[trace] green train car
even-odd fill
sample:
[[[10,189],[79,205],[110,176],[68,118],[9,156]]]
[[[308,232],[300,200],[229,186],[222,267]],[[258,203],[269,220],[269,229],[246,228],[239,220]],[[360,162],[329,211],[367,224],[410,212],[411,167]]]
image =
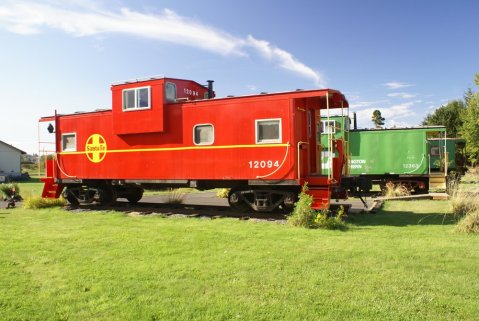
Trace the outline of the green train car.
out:
[[[412,192],[421,193],[427,193],[430,187],[446,188],[446,176],[452,171],[462,171],[464,163],[464,140],[447,138],[445,126],[435,126],[404,128],[376,129],[350,129],[350,121],[348,117],[331,117],[327,119],[322,119],[321,147],[322,151],[322,174],[327,175],[330,170],[330,154],[328,144],[331,137],[343,137],[348,144],[348,165],[345,174],[345,182],[352,187],[357,187],[366,192],[375,184],[383,187],[387,182],[400,183],[408,187]]]

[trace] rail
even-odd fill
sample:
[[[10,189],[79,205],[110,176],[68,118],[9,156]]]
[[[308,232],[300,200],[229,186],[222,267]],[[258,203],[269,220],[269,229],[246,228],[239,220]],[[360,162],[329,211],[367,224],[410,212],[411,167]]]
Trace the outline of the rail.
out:
[[[297,161],[298,175],[298,179],[302,178],[301,177],[301,165],[300,161],[301,159],[300,155],[301,151],[301,146],[304,145],[309,145],[309,143],[307,142],[299,141],[297,144]]]

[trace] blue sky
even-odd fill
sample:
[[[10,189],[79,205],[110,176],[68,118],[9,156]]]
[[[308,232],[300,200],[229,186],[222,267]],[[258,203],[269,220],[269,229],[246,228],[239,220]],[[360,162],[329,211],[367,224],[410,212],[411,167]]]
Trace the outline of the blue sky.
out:
[[[323,87],[338,89],[344,93],[352,105],[350,110],[358,113],[360,127],[371,127],[370,117],[374,109],[380,109],[388,126],[417,126],[427,114],[452,99],[461,98],[467,88],[473,88],[474,73],[479,72],[479,0],[445,1],[441,0],[363,1],[237,1],[134,1],[48,0],[42,1],[0,0],[0,94],[2,98],[0,139],[30,153],[37,151],[37,119],[55,112],[66,113],[111,107],[110,85],[117,81],[159,75],[196,80],[201,83],[214,78],[217,96],[241,95]]]

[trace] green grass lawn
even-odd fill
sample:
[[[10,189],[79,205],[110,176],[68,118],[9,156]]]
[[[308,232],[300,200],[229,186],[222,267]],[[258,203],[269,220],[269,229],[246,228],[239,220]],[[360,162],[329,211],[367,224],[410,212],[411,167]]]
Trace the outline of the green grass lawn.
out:
[[[0,210],[0,320],[477,320],[479,313],[479,237],[455,234],[446,201],[413,201],[409,202],[389,202],[380,213],[352,217],[348,231],[308,230],[270,222],[259,222],[224,219],[133,217],[121,213],[69,212],[60,209],[38,210]]]
[[[41,196],[44,184],[38,179],[37,178],[33,178],[26,182],[19,182],[17,183],[19,187],[20,191],[20,195],[24,198],[36,196]]]

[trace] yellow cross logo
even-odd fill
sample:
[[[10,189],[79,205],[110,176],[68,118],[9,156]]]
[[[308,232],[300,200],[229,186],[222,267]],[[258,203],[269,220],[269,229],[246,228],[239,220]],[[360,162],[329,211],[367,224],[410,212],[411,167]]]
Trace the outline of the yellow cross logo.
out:
[[[87,140],[85,148],[85,152],[89,160],[94,163],[98,163],[102,161],[105,157],[107,152],[107,145],[105,139],[99,134],[92,134]]]

